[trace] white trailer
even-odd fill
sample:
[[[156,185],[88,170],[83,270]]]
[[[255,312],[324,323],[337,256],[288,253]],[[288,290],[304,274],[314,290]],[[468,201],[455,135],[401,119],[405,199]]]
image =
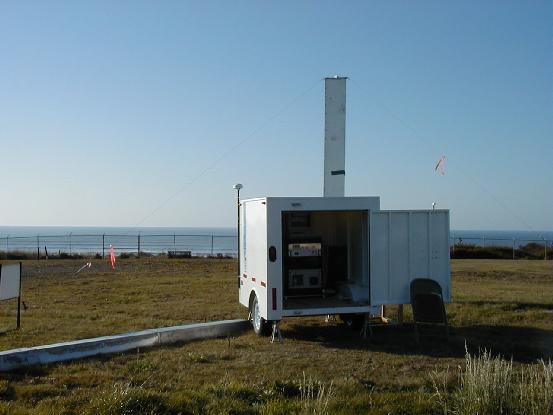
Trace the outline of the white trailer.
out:
[[[268,329],[266,322],[277,322],[286,317],[322,315],[376,314],[382,305],[410,303],[410,282],[416,278],[432,278],[441,284],[447,302],[450,296],[449,239],[449,215],[447,210],[380,211],[378,197],[308,198],[268,197],[245,200],[240,203],[241,227],[239,293],[239,302],[250,310],[255,331],[260,334]]]
[[[449,210],[380,210],[380,197],[344,197],[345,157],[345,77],[326,78],[325,115],[325,152],[324,197],[266,197],[243,200],[238,203],[239,227],[239,302],[249,310],[255,333],[268,333],[269,322],[273,322],[273,335],[278,330],[278,323],[285,317],[324,315],[368,315],[378,313],[383,305],[410,303],[410,282],[417,278],[431,278],[441,285],[445,302],[450,300],[449,230]]]

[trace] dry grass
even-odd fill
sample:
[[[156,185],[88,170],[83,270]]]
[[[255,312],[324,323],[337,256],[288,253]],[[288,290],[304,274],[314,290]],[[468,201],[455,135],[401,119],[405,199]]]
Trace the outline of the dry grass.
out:
[[[442,408],[444,415],[471,415],[475,414],[498,415],[508,415],[512,414],[527,415],[550,415],[553,411],[553,366],[550,360],[546,363],[542,360],[537,364],[522,366],[515,370],[512,360],[506,360],[499,356],[494,356],[488,351],[484,351],[476,356],[466,353],[464,368],[459,368],[458,383],[453,391],[449,392],[447,385],[448,372],[434,375],[434,383],[436,394]]]
[[[25,261],[23,266],[22,299],[28,307],[22,315],[22,328],[20,332],[8,331],[0,339],[0,349],[28,346],[103,335],[148,328],[208,320],[236,318],[241,314],[236,299],[234,279],[229,278],[235,268],[234,263],[228,260],[193,259],[189,260],[169,260],[161,258],[149,258],[138,260],[118,260],[117,270],[112,272],[106,261],[92,260],[92,267],[74,275],[86,260]],[[14,326],[16,309],[13,303],[0,305],[2,313],[0,327],[10,328]],[[4,318],[7,312],[12,315],[8,318]],[[214,308],[209,304],[218,304]]]
[[[0,382],[0,413],[190,413],[305,413],[315,406],[320,387],[314,388],[307,404],[301,400],[303,379],[311,379],[311,385],[323,385],[326,391],[322,398],[328,413],[410,414],[441,413],[429,373],[445,373],[448,367],[464,366],[465,343],[472,352],[484,347],[513,359],[516,369],[527,367],[540,358],[551,357],[553,341],[552,263],[543,261],[458,260],[453,262],[453,303],[447,307],[454,332],[448,347],[438,340],[429,339],[420,349],[414,344],[411,327],[376,329],[372,341],[364,341],[335,322],[325,323],[323,318],[289,319],[282,326],[285,343],[272,344],[250,332],[237,338],[204,341],[70,363],[38,367],[2,375]],[[230,260],[144,258],[120,260],[118,270],[112,273],[105,262],[95,261],[91,269],[74,276],[82,261],[26,261],[24,265],[23,298],[28,308],[22,315],[22,331],[15,331],[15,304],[7,302],[0,306],[0,326],[6,330],[0,338],[0,350],[196,321],[245,317],[246,311],[238,306],[234,262]]]

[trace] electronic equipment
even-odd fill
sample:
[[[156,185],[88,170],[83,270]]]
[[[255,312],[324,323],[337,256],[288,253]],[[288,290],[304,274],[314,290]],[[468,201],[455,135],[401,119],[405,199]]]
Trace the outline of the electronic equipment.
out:
[[[321,269],[290,269],[288,272],[288,287],[291,289],[319,289],[322,287],[321,282]]]
[[[310,232],[311,222],[310,216],[308,212],[291,212],[287,224],[287,232],[289,236],[294,237],[303,237],[309,235]]]
[[[292,243],[288,245],[288,257],[321,257],[321,243]]]

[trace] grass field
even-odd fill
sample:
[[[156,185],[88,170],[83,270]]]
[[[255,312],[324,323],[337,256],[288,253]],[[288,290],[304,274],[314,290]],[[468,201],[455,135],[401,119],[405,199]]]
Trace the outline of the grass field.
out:
[[[447,308],[453,332],[448,346],[437,340],[427,340],[420,348],[414,343],[411,326],[377,328],[371,340],[363,340],[336,321],[325,323],[323,318],[288,319],[282,325],[284,344],[272,344],[250,332],[236,338],[203,341],[69,363],[36,367],[0,375],[0,413],[96,413],[100,414],[165,413],[249,413],[253,414],[318,413],[414,414],[441,413],[435,394],[433,374],[443,375],[464,364],[465,345],[472,353],[483,347],[513,359],[516,367],[524,368],[542,358],[553,358],[553,265],[548,261],[454,260],[452,264],[453,282],[453,301]],[[112,272],[105,261],[93,261],[92,268],[73,275],[84,261],[66,260],[24,261],[23,298],[27,308],[22,314],[22,330],[14,331],[16,305],[13,300],[0,304],[0,350],[191,322],[246,317],[247,312],[238,306],[234,261],[201,259],[173,260],[156,258],[118,260],[118,270]]]

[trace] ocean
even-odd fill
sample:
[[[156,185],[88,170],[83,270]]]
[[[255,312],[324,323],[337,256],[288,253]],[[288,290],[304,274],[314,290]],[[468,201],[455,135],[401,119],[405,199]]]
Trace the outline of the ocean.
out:
[[[156,253],[166,252],[170,250],[183,251],[191,251],[193,255],[236,255],[236,228],[184,227],[103,227],[23,226],[0,226],[0,251],[16,251],[36,252],[39,248],[42,254],[46,250],[50,253],[64,252],[69,253],[106,253],[111,243],[117,253],[138,251]],[[531,242],[542,244],[546,241],[548,246],[553,244],[553,231],[457,230],[450,230],[450,244],[456,243],[471,244],[482,246],[521,246]]]

